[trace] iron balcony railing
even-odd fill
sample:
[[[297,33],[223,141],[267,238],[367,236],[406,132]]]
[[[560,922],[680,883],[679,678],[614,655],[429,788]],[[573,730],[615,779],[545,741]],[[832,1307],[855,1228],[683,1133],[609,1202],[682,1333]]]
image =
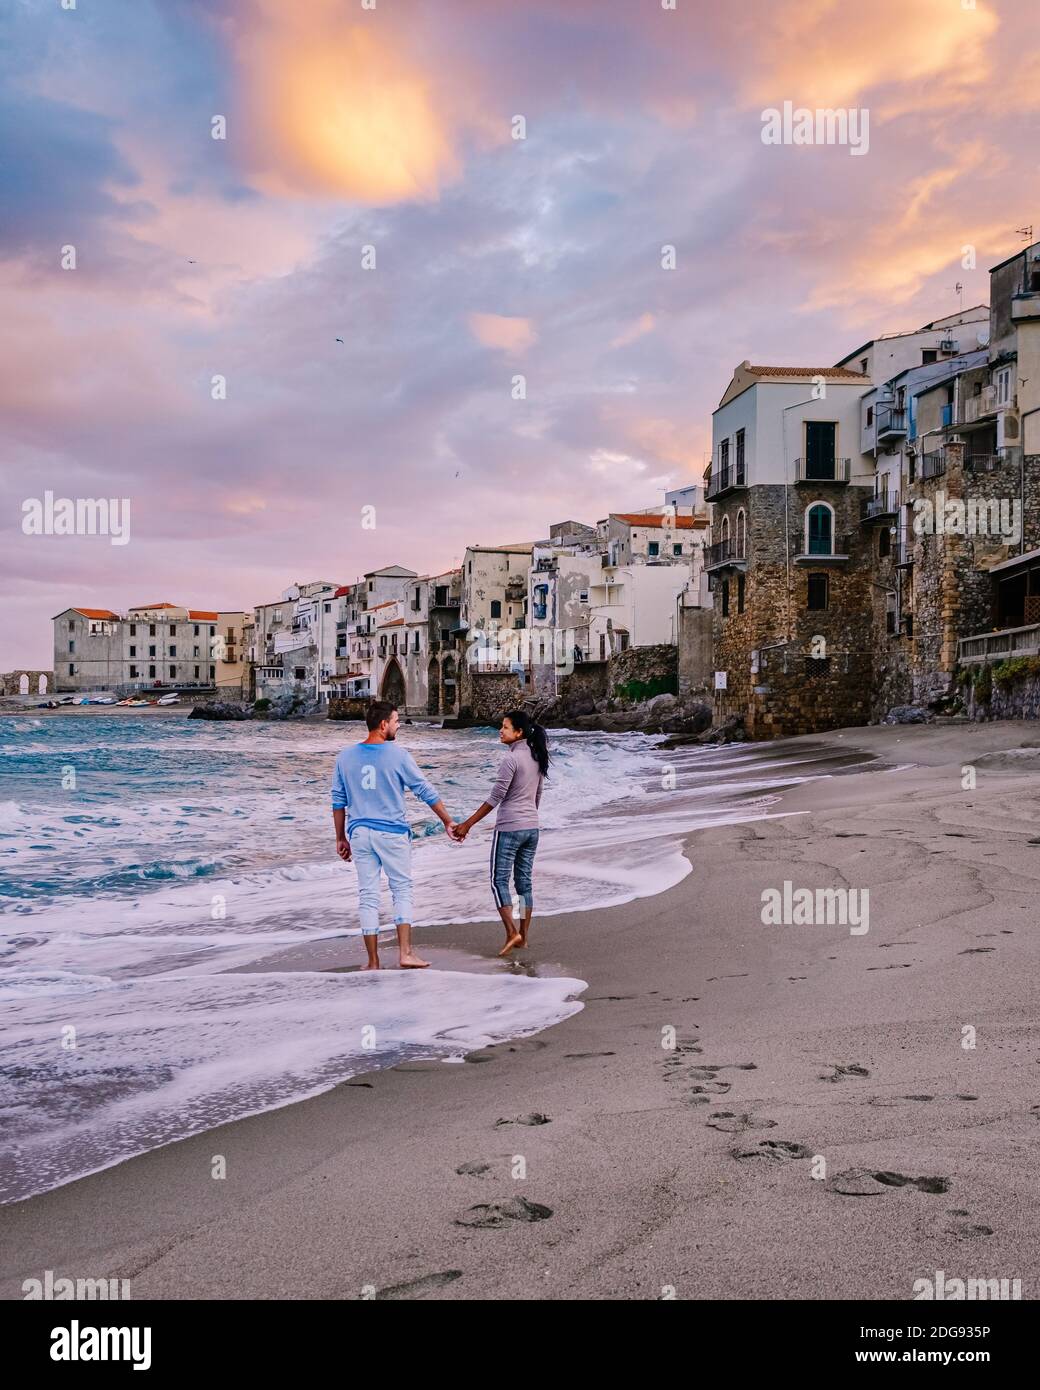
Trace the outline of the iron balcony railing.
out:
[[[849,481],[851,462],[850,458],[836,458],[828,460],[810,460],[800,457],[795,460],[796,482],[824,482],[845,483]]]
[[[918,475],[921,480],[929,480],[943,476],[946,471],[946,463],[944,450],[937,450],[932,452],[922,454],[919,464]]]
[[[741,488],[746,485],[745,470],[743,464],[724,466],[712,473],[707,483],[706,498],[710,500],[734,488]]]
[[[861,503],[861,519],[865,521],[875,520],[896,514],[900,506],[900,495],[898,491],[885,491],[865,500]]]
[[[876,430],[878,438],[905,434],[907,429],[907,412],[903,409],[884,407],[879,407],[876,416]]]
[[[745,547],[739,546],[736,539],[729,537],[707,547],[705,553],[705,568],[710,569],[746,559]]]
[[[984,662],[1021,655],[1040,655],[1040,625],[1035,624],[1021,627],[974,635],[958,640],[958,659],[961,664]]]

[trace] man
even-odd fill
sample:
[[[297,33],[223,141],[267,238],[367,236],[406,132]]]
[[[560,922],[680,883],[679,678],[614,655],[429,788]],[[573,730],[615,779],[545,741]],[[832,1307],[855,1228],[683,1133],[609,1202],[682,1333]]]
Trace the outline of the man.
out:
[[[345,861],[355,861],[358,875],[360,920],[367,953],[366,971],[380,969],[378,953],[380,870],[385,872],[392,894],[401,968],[427,968],[429,964],[416,955],[411,948],[412,890],[410,851],[411,834],[404,807],[404,792],[406,788],[431,807],[453,839],[455,826],[434,788],[426,781],[410,753],[395,743],[400,721],[397,709],[390,702],[374,701],[366,712],[367,739],[341,752],[336,760],[331,797],[338,855]]]

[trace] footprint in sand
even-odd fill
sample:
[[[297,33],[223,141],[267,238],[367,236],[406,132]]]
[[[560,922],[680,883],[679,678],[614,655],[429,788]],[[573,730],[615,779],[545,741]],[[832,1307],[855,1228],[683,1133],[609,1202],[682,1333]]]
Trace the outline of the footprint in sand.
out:
[[[860,1078],[869,1077],[870,1073],[867,1068],[859,1064],[832,1064],[826,1064],[832,1068],[832,1074],[820,1073],[819,1079],[829,1082],[839,1082],[849,1077]]]
[[[922,1192],[934,1195],[949,1191],[950,1179],[943,1177],[913,1177],[887,1170],[850,1169],[836,1175],[825,1184],[829,1189],[842,1195],[853,1196],[864,1196],[881,1195],[887,1188],[913,1187]]]
[[[580,1060],[601,1057],[608,1057],[617,1055],[612,1051],[604,1051],[600,1052],[589,1052],[574,1054],[564,1054],[564,1060]]]
[[[957,953],[960,954],[974,954],[989,953],[995,951],[997,948],[989,947],[982,947],[980,948],[968,948]]]
[[[723,1112],[712,1112],[706,1122],[707,1126],[724,1132],[739,1133],[749,1130],[762,1129],[776,1127],[775,1121],[755,1117],[748,1113]]]
[[[478,1204],[470,1208],[455,1220],[455,1224],[478,1229],[500,1229],[517,1222],[528,1223],[546,1220],[553,1215],[552,1209],[522,1197],[514,1197],[502,1203]]]
[[[433,1290],[449,1284],[462,1277],[462,1270],[448,1270],[421,1277],[415,1280],[377,1290],[374,1300],[397,1300],[420,1299]]]
[[[970,1240],[983,1239],[994,1234],[993,1228],[983,1224],[971,1221],[969,1211],[962,1209],[951,1209],[948,1214],[953,1219],[944,1229],[944,1234],[951,1235],[957,1238]]]
[[[690,1088],[690,1095],[698,1094],[709,1095],[711,1094],[720,1095],[727,1094],[732,1087],[732,1083],[716,1080],[712,1080],[704,1083],[696,1085]]]
[[[466,1161],[458,1166],[455,1171],[457,1175],[482,1176],[490,1172],[491,1168],[489,1164],[476,1161]]]
[[[534,1126],[544,1125],[551,1122],[550,1117],[540,1112],[533,1112],[527,1115],[510,1118],[499,1118],[495,1123],[495,1128],[513,1125]]]
[[[749,1161],[757,1159],[766,1159],[773,1162],[785,1162],[812,1156],[812,1150],[806,1146],[792,1141],[776,1140],[760,1140],[757,1144],[749,1148],[731,1150],[731,1156],[740,1161]]]

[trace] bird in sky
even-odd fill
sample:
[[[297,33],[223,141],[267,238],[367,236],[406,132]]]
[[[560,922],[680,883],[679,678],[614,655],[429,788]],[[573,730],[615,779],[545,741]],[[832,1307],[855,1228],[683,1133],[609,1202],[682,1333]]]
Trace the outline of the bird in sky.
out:
[[[338,343],[344,343],[343,339],[339,337],[338,337],[334,340]]]

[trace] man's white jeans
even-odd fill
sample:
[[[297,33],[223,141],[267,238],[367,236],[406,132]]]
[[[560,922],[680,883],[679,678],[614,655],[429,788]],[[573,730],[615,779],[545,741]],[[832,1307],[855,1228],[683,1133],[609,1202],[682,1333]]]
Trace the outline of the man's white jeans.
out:
[[[412,923],[411,834],[400,834],[359,826],[350,836],[352,856],[357,868],[359,891],[359,914],[363,935],[379,934],[380,871],[385,872],[393,899],[395,924]]]

